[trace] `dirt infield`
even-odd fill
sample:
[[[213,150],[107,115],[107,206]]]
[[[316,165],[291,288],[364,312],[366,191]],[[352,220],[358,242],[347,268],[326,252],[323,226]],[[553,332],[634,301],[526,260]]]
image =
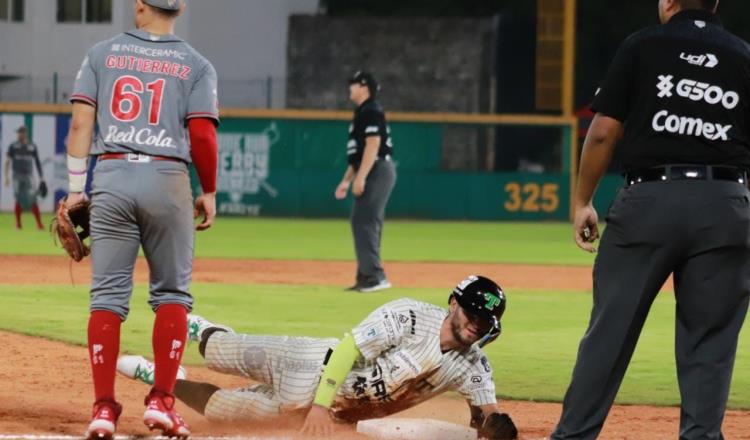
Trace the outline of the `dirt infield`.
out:
[[[410,263],[390,262],[385,265],[390,281],[397,287],[426,287],[445,288],[453,285],[470,273],[479,273],[501,281],[505,289],[518,288],[552,290],[573,290],[584,291],[591,288],[591,268],[575,266],[548,266],[470,263]],[[253,260],[219,259],[197,259],[194,265],[193,282],[281,284],[353,285],[356,267],[354,262],[328,261]],[[87,284],[90,279],[90,258],[70,266],[69,259],[61,257],[19,256],[0,256],[0,264],[5,269],[0,284],[69,284],[72,278],[78,284]],[[136,282],[148,282],[147,262],[140,257],[136,266]]]
[[[81,435],[90,415],[92,391],[86,348],[41,339],[0,332],[3,348],[0,379],[0,435],[14,434]],[[590,268],[476,264],[391,263],[386,267],[395,285],[415,287],[446,287],[470,272],[480,272],[503,280],[507,288],[570,290],[586,290],[590,288]],[[198,260],[195,266],[195,281],[237,283],[348,284],[355,265],[348,262],[326,262],[222,260]],[[613,409],[602,434],[601,439],[673,439],[677,437],[679,409],[637,406],[620,406]],[[67,259],[53,257],[0,257],[5,272],[0,284],[66,284],[71,282]],[[511,415],[521,429],[521,439],[540,439],[548,435],[559,415],[560,404],[507,401],[500,404]],[[231,427],[210,425],[198,414],[180,404],[180,410],[192,427],[195,435],[206,436],[239,435],[296,438],[295,433],[300,424],[300,418],[289,418],[284,424]],[[118,432],[124,435],[148,435],[140,420],[147,386],[119,377],[117,387],[118,397],[126,407]],[[433,418],[466,425],[469,417],[465,401],[445,395],[396,416]],[[750,439],[750,411],[729,411],[725,420],[724,433],[727,439]],[[247,385],[245,380],[215,373],[203,368],[190,368],[189,378],[228,387]],[[87,263],[73,266],[72,272],[77,284],[88,284],[90,273]],[[350,428],[342,427],[336,438],[360,438]],[[136,278],[141,282],[147,281],[144,261],[139,261]]]

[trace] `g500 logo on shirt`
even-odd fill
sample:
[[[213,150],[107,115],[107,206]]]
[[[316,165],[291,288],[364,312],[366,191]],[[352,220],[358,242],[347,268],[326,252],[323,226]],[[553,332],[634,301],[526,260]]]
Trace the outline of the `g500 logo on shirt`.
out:
[[[689,79],[683,79],[677,82],[675,91],[674,76],[670,75],[658,75],[658,82],[656,86],[659,91],[657,95],[660,98],[669,98],[674,95],[673,90],[679,96],[697,102],[703,101],[709,104],[714,105],[721,103],[723,107],[729,110],[734,109],[739,103],[740,99],[738,93],[734,91],[724,91],[721,87]]]

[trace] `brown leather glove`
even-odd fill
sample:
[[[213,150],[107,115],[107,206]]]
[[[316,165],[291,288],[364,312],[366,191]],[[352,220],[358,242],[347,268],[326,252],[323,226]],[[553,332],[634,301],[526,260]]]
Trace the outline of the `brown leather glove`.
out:
[[[491,440],[509,440],[518,438],[518,431],[515,425],[509,415],[505,413],[493,413],[485,419],[483,424],[479,429],[480,436]]]
[[[79,262],[90,253],[90,249],[83,241],[90,236],[90,218],[89,213],[90,203],[87,199],[70,207],[66,206],[66,197],[59,202],[56,214],[51,225],[51,230],[57,238],[62,246],[74,261]]]

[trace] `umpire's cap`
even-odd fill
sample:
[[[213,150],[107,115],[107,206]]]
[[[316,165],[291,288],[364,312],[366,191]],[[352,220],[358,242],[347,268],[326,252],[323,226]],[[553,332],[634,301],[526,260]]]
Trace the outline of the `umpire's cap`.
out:
[[[185,0],[142,0],[147,4],[160,9],[175,11],[180,9],[184,1]]]
[[[506,297],[501,287],[496,283],[490,279],[482,276],[470,275],[469,277],[458,284],[449,297],[449,302],[451,297],[455,297],[458,303],[469,315],[479,318],[489,325],[489,330],[479,341],[479,346],[481,347],[497,338],[501,332],[501,327],[500,320],[506,308]]]
[[[359,84],[368,87],[370,93],[374,95],[380,90],[380,86],[374,76],[370,73],[362,70],[357,70],[348,80],[348,84]]]
[[[22,125],[18,127],[16,131],[18,133],[26,133],[28,130],[26,126]]]

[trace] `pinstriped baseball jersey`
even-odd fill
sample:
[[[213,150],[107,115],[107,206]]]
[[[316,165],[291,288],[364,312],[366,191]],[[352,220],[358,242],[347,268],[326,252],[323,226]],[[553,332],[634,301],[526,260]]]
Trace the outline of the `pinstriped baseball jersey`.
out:
[[[442,352],[440,348],[440,328],[447,315],[446,309],[430,304],[404,298],[386,304],[377,309],[351,332],[362,355],[340,389],[332,408],[335,415],[343,419],[361,419],[363,414],[368,417],[379,417],[402,410],[448,390],[457,391],[473,405],[478,406],[496,403],[495,390],[491,368],[487,359],[476,345],[461,351]]]
[[[337,419],[352,421],[383,416],[403,410],[446,391],[457,391],[473,405],[496,404],[495,390],[491,368],[487,359],[476,345],[461,351],[440,352],[439,331],[448,311],[440,307],[410,299],[399,299],[379,307],[351,332],[362,354],[339,389],[331,409]],[[217,371],[247,377],[265,385],[216,392],[207,404],[205,415],[212,420],[250,420],[270,417],[282,411],[309,407],[314,397],[323,367],[325,352],[339,344],[337,338],[320,339],[279,336],[260,336],[218,332],[212,335],[206,346],[205,359],[208,367]]]
[[[185,42],[174,35],[156,36],[140,30],[132,30],[96,44],[88,52],[77,75],[71,101],[78,101],[97,106],[95,141],[90,154],[98,155],[107,152],[132,152],[179,158],[190,163],[190,150],[186,123],[189,118],[202,117],[218,120],[217,75],[211,63]]]

